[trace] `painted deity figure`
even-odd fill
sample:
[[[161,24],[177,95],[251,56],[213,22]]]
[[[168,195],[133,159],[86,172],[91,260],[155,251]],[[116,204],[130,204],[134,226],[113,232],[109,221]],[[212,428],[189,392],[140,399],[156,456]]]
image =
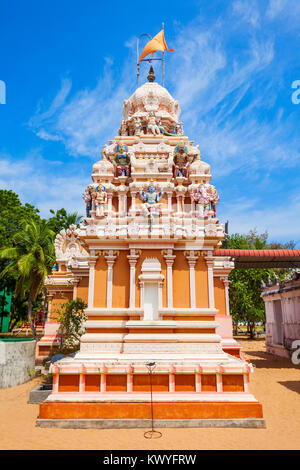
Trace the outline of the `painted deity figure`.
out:
[[[91,185],[89,185],[85,190],[85,191],[82,196],[86,204],[86,217],[90,217],[90,212],[92,209],[92,195],[93,189]]]
[[[184,177],[189,178],[190,172],[190,166],[194,159],[188,157],[188,149],[187,145],[184,144],[184,142],[180,142],[175,148],[174,150],[173,167],[173,174],[174,178],[180,177]]]
[[[92,194],[92,198],[93,198],[96,211],[96,216],[100,217],[104,217],[104,213],[105,205],[107,201],[107,194],[105,188],[102,184],[99,184],[99,185],[96,190],[94,190]]]
[[[149,115],[147,126],[148,133],[155,135],[160,135],[161,133],[159,128],[157,124],[156,123],[155,115],[154,112],[150,112]]]
[[[141,121],[139,117],[136,117],[134,121],[134,135],[138,136],[143,135],[143,129]]]
[[[119,135],[124,136],[124,135],[128,135],[128,132],[126,123],[124,119],[123,120],[122,118],[121,123],[119,130]]]
[[[181,120],[178,124],[177,123],[174,129],[174,134],[179,135],[184,135],[183,126],[183,124]]]
[[[113,162],[115,169],[115,176],[119,177],[120,176],[130,176],[131,172],[130,157],[128,153],[128,149],[126,145],[120,142],[120,143],[115,146],[115,156]]]
[[[219,200],[219,196],[217,192],[215,187],[212,185],[208,185],[207,192],[209,197],[210,203],[210,209],[213,213],[213,216],[215,219],[216,215],[216,206]]]
[[[158,122],[158,127],[160,131],[161,134],[168,136],[172,136],[173,134],[166,131],[162,125],[161,120],[160,118]]]
[[[205,183],[198,186],[196,190],[192,195],[192,200],[198,204],[198,216],[203,217],[207,217],[209,216],[216,217],[216,205],[219,199],[217,192],[215,187],[209,184],[205,184]]]
[[[143,202],[143,206],[147,215],[151,217],[160,215],[160,206],[159,202],[162,198],[164,193],[164,191],[157,188],[152,184],[150,184],[146,189],[146,191],[140,191],[139,193],[141,198]]]

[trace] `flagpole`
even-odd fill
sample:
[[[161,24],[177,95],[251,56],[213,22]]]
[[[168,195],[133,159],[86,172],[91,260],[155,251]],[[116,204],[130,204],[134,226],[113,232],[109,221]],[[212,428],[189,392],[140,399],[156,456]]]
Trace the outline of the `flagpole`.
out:
[[[152,37],[147,33],[142,33],[137,39],[137,83],[139,88],[139,80],[140,72],[139,74],[140,69],[139,60],[139,42],[140,38],[144,36],[148,36],[148,38],[152,39]]]
[[[162,59],[163,63],[163,88],[164,86],[164,79],[165,73],[164,58],[164,50],[163,52],[163,61]]]
[[[163,65],[163,86],[164,88],[164,83],[165,71],[164,56],[164,50],[163,52],[163,61],[162,59]],[[162,23],[163,35],[164,33],[164,23]]]

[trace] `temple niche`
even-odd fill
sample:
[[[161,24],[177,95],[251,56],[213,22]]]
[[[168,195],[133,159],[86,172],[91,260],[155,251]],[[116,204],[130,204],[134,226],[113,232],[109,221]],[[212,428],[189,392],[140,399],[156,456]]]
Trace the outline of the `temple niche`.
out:
[[[148,361],[155,362],[155,391],[153,395],[155,419],[165,425],[180,421],[192,420],[195,426],[206,419],[225,424],[263,426],[261,406],[249,390],[249,376],[253,369],[243,357],[238,343],[233,339],[228,292],[228,276],[234,264],[229,258],[213,255],[224,236],[223,225],[218,221],[217,211],[219,196],[217,190],[211,183],[212,176],[209,164],[202,160],[199,147],[184,134],[179,104],[166,89],[157,83],[151,67],[147,82],[138,88],[123,104],[123,115],[116,137],[103,147],[100,160],[93,165],[92,181],[82,194],[87,214],[84,223],[58,235],[55,244],[58,267],[47,280],[47,288],[53,304],[63,290],[73,298],[80,297],[87,303],[85,329],[77,355],[56,362],[52,367],[54,382],[52,393],[41,406],[39,423],[56,422],[70,424],[70,419],[87,420],[92,417],[98,427],[105,426],[105,419],[120,420],[129,427],[135,420],[150,419]],[[58,326],[50,306],[45,336],[38,345],[40,361],[56,343],[55,330]]]

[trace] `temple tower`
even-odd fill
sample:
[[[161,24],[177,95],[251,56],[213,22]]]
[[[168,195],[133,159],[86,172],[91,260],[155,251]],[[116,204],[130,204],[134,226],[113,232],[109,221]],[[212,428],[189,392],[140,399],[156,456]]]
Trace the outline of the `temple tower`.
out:
[[[153,380],[154,417],[162,426],[192,420],[195,427],[211,418],[216,425],[230,425],[231,420],[247,426],[260,426],[264,424],[261,406],[249,391],[249,377],[252,367],[240,354],[240,346],[233,340],[228,295],[228,275],[234,265],[228,258],[213,255],[224,236],[223,228],[215,214],[219,196],[211,181],[210,166],[202,160],[199,148],[183,134],[179,103],[157,82],[151,69],[146,83],[139,87],[123,104],[123,116],[118,135],[103,148],[100,160],[93,165],[92,182],[85,190],[86,220],[79,228],[72,226],[58,235],[55,244],[58,269],[46,280],[51,299],[51,308],[45,336],[39,345],[41,355],[55,339],[55,310],[64,297],[84,299],[88,305],[86,312],[85,334],[81,337],[80,350],[73,358],[68,357],[57,362],[52,367],[54,382],[52,393],[41,406],[38,423],[42,425],[69,424],[71,419],[100,426],[108,426],[108,420],[116,420],[125,426],[146,424],[150,417],[148,361],[156,362]]]

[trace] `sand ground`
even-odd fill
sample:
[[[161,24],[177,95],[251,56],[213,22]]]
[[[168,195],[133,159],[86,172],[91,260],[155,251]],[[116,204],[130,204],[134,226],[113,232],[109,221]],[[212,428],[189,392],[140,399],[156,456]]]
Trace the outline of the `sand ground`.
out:
[[[28,404],[29,392],[36,387],[40,380],[36,378],[31,381],[16,387],[0,390],[0,450],[97,450],[101,449],[112,450],[137,449],[150,450],[154,449],[173,450],[232,450],[237,449],[246,450],[296,450],[300,448],[300,366],[293,365],[289,359],[276,357],[266,353],[264,339],[256,341],[239,340],[243,346],[243,350],[250,358],[255,370],[251,377],[251,391],[262,404],[267,427],[263,429],[162,429],[162,435],[160,439],[148,440],[143,437],[144,429],[105,430],[92,429],[82,430],[53,429],[36,427],[35,422],[38,415],[39,405]]]

